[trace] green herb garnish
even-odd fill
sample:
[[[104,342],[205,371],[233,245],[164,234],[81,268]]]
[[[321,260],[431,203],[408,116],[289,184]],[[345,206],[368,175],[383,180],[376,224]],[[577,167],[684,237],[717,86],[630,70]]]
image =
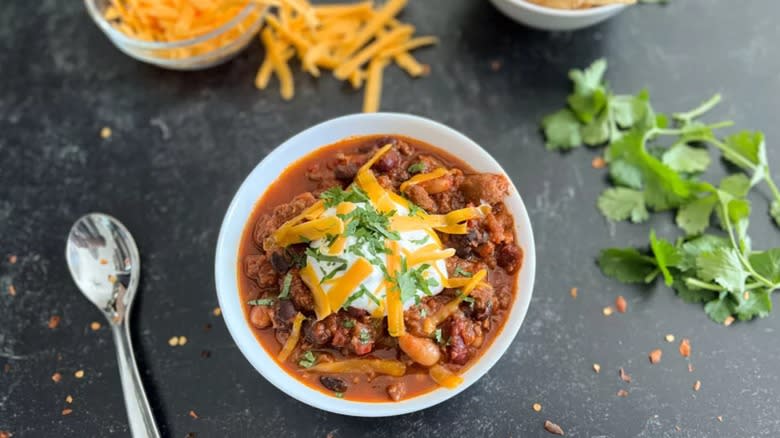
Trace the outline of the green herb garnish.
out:
[[[326,208],[334,207],[342,202],[362,203],[369,202],[369,196],[361,189],[355,185],[351,185],[347,190],[343,190],[341,187],[335,186],[325,191],[320,194],[320,199],[322,199]]]
[[[261,298],[263,299],[258,299],[250,300],[246,303],[253,306],[271,306],[274,304],[275,300],[272,298]]]
[[[278,296],[279,299],[288,299],[291,287],[292,279],[292,273],[288,272],[285,277],[283,283],[282,289],[279,295]]]
[[[454,271],[455,274],[462,277],[472,277],[473,275],[472,273],[464,270],[459,266],[457,266]]]
[[[354,321],[350,319],[347,319],[343,321],[342,326],[345,328],[353,328],[355,325]]]
[[[344,398],[344,393],[342,392],[335,392],[334,395],[338,398]]]
[[[439,344],[443,344],[442,330],[441,328],[437,328],[434,332],[434,337],[435,341]]]
[[[361,344],[366,344],[370,342],[371,342],[371,335],[367,328],[363,327],[359,330],[359,336],[358,338]]]
[[[418,162],[409,166],[407,170],[409,174],[414,174],[419,173],[425,170],[426,167],[424,162]]]
[[[410,240],[410,242],[416,245],[423,245],[429,241],[430,240],[430,236],[427,235],[423,237],[424,238]]]
[[[299,361],[298,363],[301,367],[305,368],[309,368],[315,365],[316,361],[316,357],[313,353],[312,351],[306,351]]]

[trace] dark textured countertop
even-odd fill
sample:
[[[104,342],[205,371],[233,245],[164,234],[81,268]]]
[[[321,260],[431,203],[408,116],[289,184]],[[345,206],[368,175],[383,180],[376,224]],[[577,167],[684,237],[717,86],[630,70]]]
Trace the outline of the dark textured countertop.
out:
[[[218,228],[228,203],[245,175],[281,141],[314,123],[360,110],[363,97],[329,78],[314,81],[295,69],[297,96],[290,104],[281,101],[275,88],[261,93],[252,84],[263,51],[257,43],[226,65],[193,74],[164,71],[134,61],[117,51],[91,22],[80,1],[45,0],[40,2],[6,2],[0,9],[0,213],[0,428],[20,437],[129,435],[110,332],[88,328],[101,315],[75,288],[64,263],[64,239],[73,220],[95,209],[117,216],[133,231],[143,257],[142,282],[133,322],[136,351],[154,412],[165,436],[281,436],[285,437],[420,436],[547,436],[541,425],[548,418],[560,424],[570,437],[773,436],[780,434],[779,312],[762,320],[725,327],[711,323],[699,306],[681,303],[668,288],[624,286],[603,277],[593,261],[602,246],[645,244],[649,225],[607,224],[593,205],[606,184],[604,173],[589,166],[595,151],[584,149],[562,155],[545,151],[538,129],[539,118],[560,106],[568,91],[567,70],[606,55],[610,63],[609,79],[616,91],[632,92],[647,86],[659,111],[687,110],[718,90],[726,100],[711,117],[735,119],[738,126],[766,130],[770,160],[780,170],[778,111],[780,91],[780,5],[774,0],[672,0],[668,6],[636,6],[603,25],[572,34],[529,31],[499,14],[486,0],[415,1],[403,13],[422,33],[441,36],[441,46],[421,51],[418,58],[434,66],[431,77],[414,81],[394,68],[387,72],[382,109],[424,115],[461,130],[491,152],[509,172],[529,207],[537,244],[537,282],[528,316],[510,350],[484,378],[453,400],[422,412],[391,419],[348,418],[311,409],[283,394],[258,375],[234,345],[221,319],[211,314],[216,302],[212,269]],[[765,215],[768,192],[763,187],[751,195],[756,203],[750,232],[757,247],[779,246],[780,235]],[[674,344],[663,342],[666,333],[692,339],[692,374]],[[620,293],[629,300],[629,313],[605,318],[600,311]],[[676,231],[669,214],[658,214],[651,224],[667,237]],[[650,365],[646,353],[659,346],[665,353],[661,365]],[[624,367],[635,379],[629,386],[617,378],[617,368]],[[171,348],[167,340],[174,335],[188,337],[186,346]],[[70,416],[61,416],[67,394],[73,397]],[[58,329],[46,328],[50,315],[62,316]],[[104,125],[114,130],[108,141],[98,135]],[[621,387],[631,391],[626,399],[615,395]],[[580,289],[576,301],[568,295],[573,285]],[[690,389],[697,379],[703,383],[699,393]],[[540,414],[530,408],[537,401],[544,407]],[[51,381],[54,372],[62,373],[61,383]],[[13,283],[16,297],[5,292]],[[597,361],[601,374],[590,369]]]

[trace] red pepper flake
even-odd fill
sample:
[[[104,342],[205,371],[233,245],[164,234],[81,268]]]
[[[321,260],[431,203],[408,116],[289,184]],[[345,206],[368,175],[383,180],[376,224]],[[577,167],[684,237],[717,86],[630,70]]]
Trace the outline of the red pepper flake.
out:
[[[17,255],[13,255],[13,254],[8,256],[8,260],[11,265],[13,265],[17,263],[18,259]],[[0,437],[1,438],[1,435]]]
[[[100,330],[101,326],[101,323],[97,321],[93,321],[90,325],[90,329],[94,331],[96,331]]]
[[[57,315],[52,315],[49,319],[48,324],[48,328],[51,329],[56,329],[60,323],[61,317]]]
[[[61,381],[62,377],[61,373],[57,372],[55,372],[51,377],[52,381],[56,382],[54,383],[58,383]]]
[[[596,157],[592,159],[591,166],[595,169],[601,169],[605,167],[606,166],[606,162],[603,157],[599,156]]]
[[[573,299],[576,299],[578,295],[578,288],[576,287],[572,287],[570,290],[570,294]]]
[[[215,316],[219,316],[223,313],[222,312],[220,307],[215,307],[212,312],[213,315]]]
[[[649,353],[649,359],[651,363],[652,364],[656,364],[660,363],[662,356],[663,353],[661,349],[655,349]]]
[[[693,390],[697,392],[701,389],[701,382],[702,381],[698,380],[694,383],[693,388]]]
[[[623,389],[621,389],[617,391],[616,395],[619,397],[627,397],[629,394],[629,392]]]
[[[196,419],[200,418],[194,410],[190,410],[188,414],[191,418]]]
[[[594,363],[592,367],[595,373],[599,374],[601,369],[601,368],[600,364],[596,363]]]
[[[104,258],[100,258],[102,259],[99,259],[99,263],[102,265],[106,265],[108,264],[108,260]]]
[[[536,412],[540,412],[542,409],[542,405],[538,403],[534,403],[532,406],[532,409]]]
[[[62,415],[65,416],[70,415],[73,411],[73,410],[69,408],[66,408],[62,410]]]
[[[497,59],[498,60],[495,60],[491,61],[490,65],[490,69],[494,72],[495,72],[499,71],[502,67],[503,64],[502,61]]]
[[[9,432],[5,431],[0,431],[0,438],[9,438],[13,435]]]
[[[694,372],[694,367],[690,362],[688,365],[688,370],[690,373]]]
[[[609,316],[613,314],[613,309],[611,306],[607,306],[602,309],[603,316]]]
[[[73,397],[71,395],[67,395],[65,401],[67,402],[65,403],[71,404],[73,401]]]
[[[200,356],[205,359],[210,357],[211,356],[211,352],[208,350],[202,350]]]
[[[683,338],[680,343],[679,347],[679,351],[681,355],[681,356],[686,357],[686,358],[690,356],[691,350],[690,342],[687,338]]]
[[[723,324],[728,327],[729,326],[735,321],[735,318],[733,316],[729,315],[724,321]]]
[[[719,422],[723,422],[723,416],[717,416],[716,418]]]
[[[13,297],[14,296],[16,296],[17,292],[17,291],[14,285],[13,284],[9,284],[7,288],[8,294]]]
[[[620,368],[619,369],[619,376],[621,380],[627,383],[631,383],[632,382],[632,378],[629,374],[625,372],[625,371],[622,367]]]
[[[625,313],[627,309],[627,303],[624,297],[622,296],[618,296],[615,300],[615,306],[618,312],[623,313]]]
[[[196,433],[194,432],[188,432],[185,436],[185,438],[194,438],[196,437]]]
[[[678,433],[679,432],[682,430],[680,426],[679,425],[675,425],[675,429]]]
[[[544,424],[544,427],[546,431],[552,434],[562,436],[565,434],[562,428],[558,425],[548,420],[546,420]]]

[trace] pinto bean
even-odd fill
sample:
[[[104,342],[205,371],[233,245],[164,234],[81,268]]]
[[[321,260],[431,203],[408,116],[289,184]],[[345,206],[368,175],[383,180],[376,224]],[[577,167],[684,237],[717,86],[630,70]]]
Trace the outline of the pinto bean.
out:
[[[268,327],[272,324],[273,316],[273,310],[268,306],[254,306],[250,312],[250,321],[253,326],[259,329],[263,329]]]
[[[399,347],[413,360],[418,363],[425,366],[431,366],[435,364],[439,361],[441,354],[438,346],[431,339],[418,337],[406,334],[399,337],[398,340]]]

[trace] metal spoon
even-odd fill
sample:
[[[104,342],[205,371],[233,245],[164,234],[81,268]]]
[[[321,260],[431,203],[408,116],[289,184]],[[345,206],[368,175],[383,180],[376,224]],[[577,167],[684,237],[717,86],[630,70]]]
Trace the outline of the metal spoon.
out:
[[[156,426],[137,368],[131,343],[129,327],[129,316],[133,299],[137,289],[140,273],[140,257],[134,240],[126,228],[116,218],[100,213],[90,213],[76,221],[70,231],[66,247],[66,256],[68,267],[75,282],[83,294],[103,312],[111,327],[116,347],[124,398],[131,432],[135,438],[159,438],[160,434]]]

